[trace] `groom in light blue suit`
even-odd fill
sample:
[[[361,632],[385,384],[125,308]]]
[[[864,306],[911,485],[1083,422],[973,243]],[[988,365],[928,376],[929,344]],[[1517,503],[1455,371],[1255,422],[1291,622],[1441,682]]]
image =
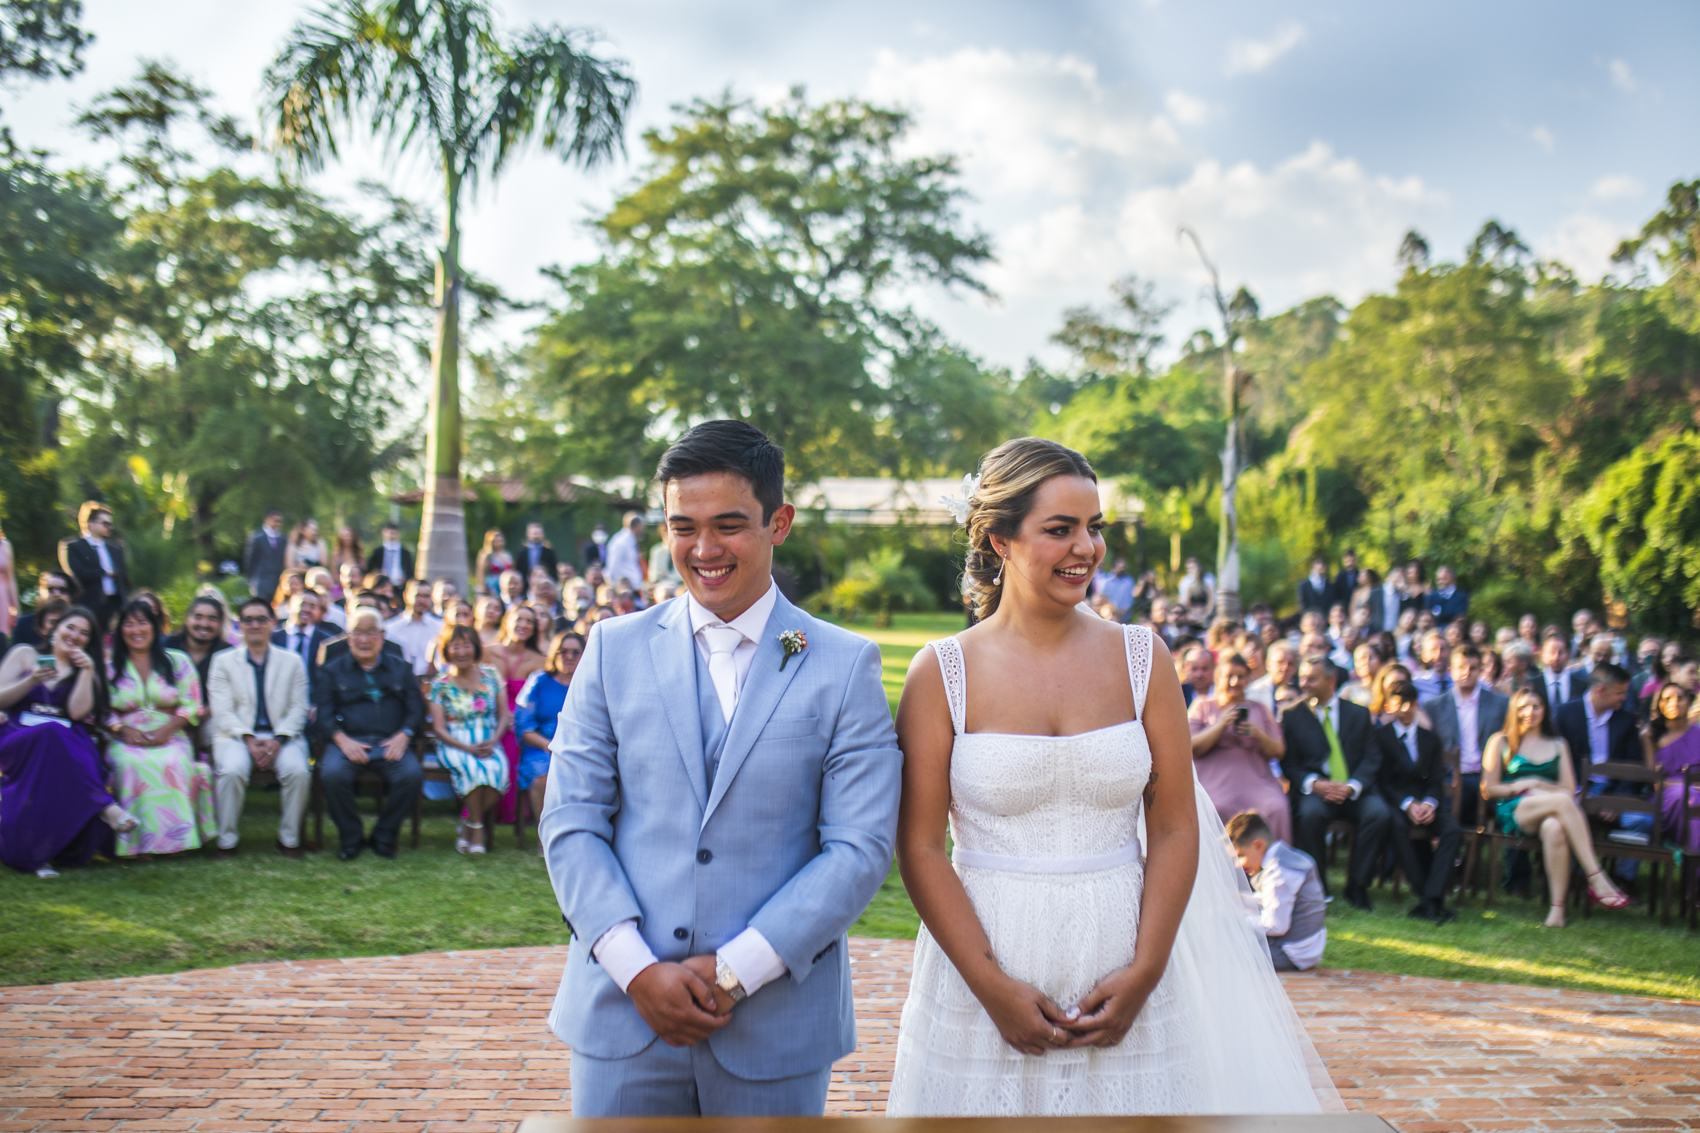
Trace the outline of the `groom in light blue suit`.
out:
[[[865,639],[817,620],[787,602],[772,582],[772,554],[790,531],[795,509],[783,502],[784,453],[757,430],[737,421],[712,421],[693,428],[665,453],[657,470],[666,509],[665,538],[689,593],[641,613],[595,624],[559,719],[540,830],[553,887],[574,936],[549,1026],[572,1050],[572,1098],[575,1117],[658,1115],[822,1115],[833,1063],[856,1048],[846,933],[886,878],[892,860],[902,760],[882,685],[879,649]]]

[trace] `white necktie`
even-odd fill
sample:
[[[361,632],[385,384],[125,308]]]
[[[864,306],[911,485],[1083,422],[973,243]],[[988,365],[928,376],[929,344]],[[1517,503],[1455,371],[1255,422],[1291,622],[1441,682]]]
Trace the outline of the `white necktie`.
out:
[[[738,699],[737,679],[734,652],[744,642],[744,636],[738,629],[722,624],[703,626],[701,632],[709,651],[708,667],[722,711],[724,721],[729,724]]]

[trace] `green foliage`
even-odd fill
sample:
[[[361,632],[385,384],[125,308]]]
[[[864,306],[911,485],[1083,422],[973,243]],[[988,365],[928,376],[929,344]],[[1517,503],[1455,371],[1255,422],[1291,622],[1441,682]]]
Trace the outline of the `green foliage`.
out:
[[[906,563],[902,550],[891,548],[876,553],[851,565],[843,578],[822,594],[820,605],[835,616],[850,622],[871,611],[877,628],[890,626],[893,610],[924,610],[934,606],[934,598],[919,571]]]
[[[110,258],[110,329],[88,364],[66,375],[68,443],[63,472],[73,497],[119,491],[138,453],[183,502],[183,514],[119,506],[115,513],[132,542],[153,524],[186,520],[195,545],[171,552],[164,576],[232,553],[266,505],[301,514],[337,485],[365,482],[398,456],[378,439],[407,385],[400,371],[423,333],[420,314],[431,268],[420,252],[427,220],[402,201],[379,196],[377,218],[357,217],[292,182],[243,172],[238,155],[249,143],[235,122],[214,112],[205,93],[161,65],[148,64],[134,83],[100,97],[82,120],[92,132],[119,145],[122,177],[115,197],[127,216],[123,237]],[[196,129],[227,163],[209,165],[193,158],[178,137]]]
[[[1581,502],[1579,520],[1587,540],[1599,558],[1601,579],[1608,594],[1624,602],[1645,625],[1690,627],[1700,606],[1700,477],[1700,433],[1688,432],[1665,439],[1656,449],[1641,449],[1609,468]]]
[[[959,232],[955,162],[943,157],[900,158],[896,151],[909,122],[905,115],[852,101],[810,105],[797,93],[765,109],[728,99],[692,102],[674,125],[644,135],[652,159],[643,179],[598,224],[607,252],[595,263],[559,273],[560,305],[521,364],[497,375],[496,416],[473,436],[474,450],[486,459],[511,462],[541,480],[571,473],[646,475],[666,442],[692,422],[712,417],[744,418],[784,442],[795,477],[889,473],[913,478],[965,466],[1004,437],[1013,404],[1006,378],[989,374],[890,296],[904,284],[927,281],[980,289],[971,272],[990,255],[984,236]]]

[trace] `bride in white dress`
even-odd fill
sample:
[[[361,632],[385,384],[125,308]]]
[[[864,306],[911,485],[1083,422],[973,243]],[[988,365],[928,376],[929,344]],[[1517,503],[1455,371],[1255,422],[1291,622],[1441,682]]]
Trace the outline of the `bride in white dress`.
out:
[[[1105,552],[1096,476],[1082,456],[1053,442],[1022,438],[988,453],[967,509],[968,582],[982,620],[964,633],[919,651],[910,667],[896,721],[905,763],[898,847],[903,878],[922,920],[886,1112],[891,1116],[1315,1112],[1340,1106],[1286,998],[1240,895],[1245,887],[1213,807],[1195,780],[1183,696],[1166,646],[1146,628],[1117,626],[1077,609]]]

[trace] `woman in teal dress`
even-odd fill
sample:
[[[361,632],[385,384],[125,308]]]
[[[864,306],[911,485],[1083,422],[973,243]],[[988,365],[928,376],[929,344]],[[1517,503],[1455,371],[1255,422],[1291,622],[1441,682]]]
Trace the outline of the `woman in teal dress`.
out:
[[[1540,693],[1528,686],[1512,694],[1504,731],[1491,737],[1484,751],[1480,789],[1483,799],[1494,804],[1502,831],[1541,839],[1551,901],[1546,927],[1564,927],[1572,853],[1587,873],[1590,899],[1608,908],[1621,908],[1629,902],[1602,871],[1592,845],[1586,818],[1575,799],[1576,789],[1568,745],[1557,734]]]
[[[476,630],[470,625],[447,625],[437,642],[438,653],[446,663],[446,670],[431,684],[428,697],[432,728],[439,744],[438,760],[451,774],[453,789],[464,801],[463,817],[455,847],[461,853],[484,854],[487,845],[484,816],[507,789],[510,770],[499,740],[513,725],[500,675],[493,668],[481,665],[482,645]]]

